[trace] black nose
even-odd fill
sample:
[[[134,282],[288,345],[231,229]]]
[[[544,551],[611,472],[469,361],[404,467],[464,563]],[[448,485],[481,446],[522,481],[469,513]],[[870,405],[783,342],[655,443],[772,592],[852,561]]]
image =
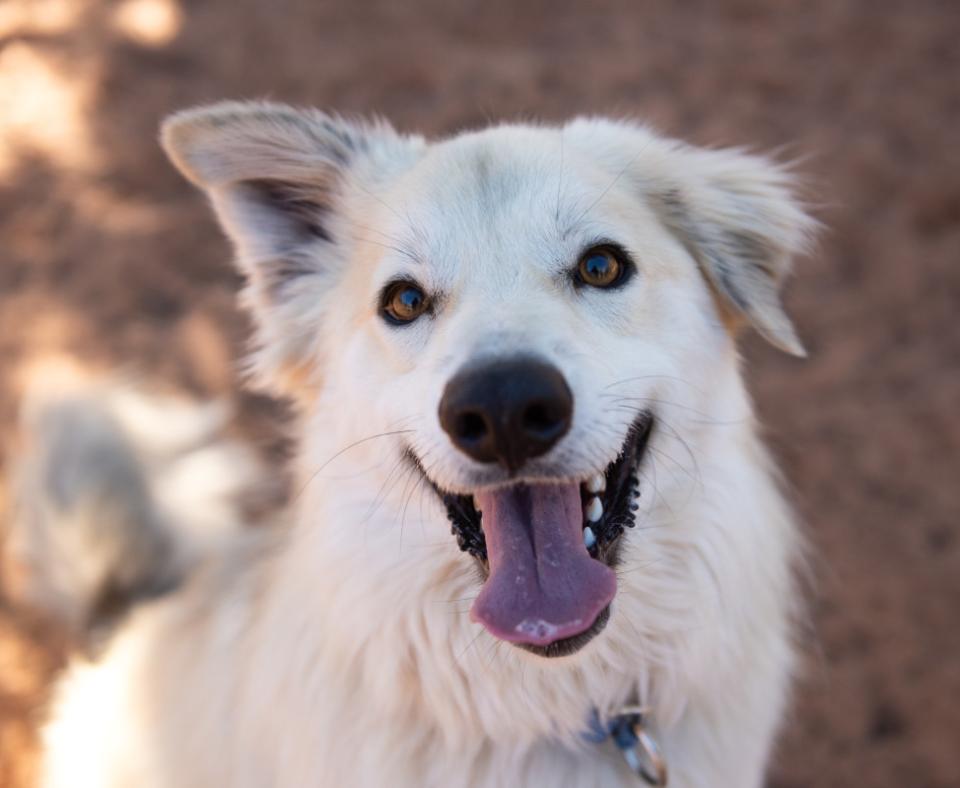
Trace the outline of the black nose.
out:
[[[535,358],[519,357],[471,366],[461,371],[447,384],[440,403],[439,414],[441,425],[457,448],[475,460],[485,463],[498,462],[512,472],[517,470],[529,459],[544,454],[569,430],[573,413],[573,396],[562,374],[554,367]]]

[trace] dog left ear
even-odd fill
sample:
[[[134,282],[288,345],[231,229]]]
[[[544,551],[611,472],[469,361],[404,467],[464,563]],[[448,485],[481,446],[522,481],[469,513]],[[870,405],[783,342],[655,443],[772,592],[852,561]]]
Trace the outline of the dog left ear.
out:
[[[800,357],[807,355],[781,302],[780,291],[795,256],[807,248],[817,223],[803,209],[792,193],[793,179],[785,169],[762,157],[729,150],[710,150],[679,146],[670,151],[675,160],[675,172],[663,174],[664,181],[651,185],[650,198],[664,221],[693,256],[719,298],[725,315],[733,325],[741,315],[769,342],[785,352]]]

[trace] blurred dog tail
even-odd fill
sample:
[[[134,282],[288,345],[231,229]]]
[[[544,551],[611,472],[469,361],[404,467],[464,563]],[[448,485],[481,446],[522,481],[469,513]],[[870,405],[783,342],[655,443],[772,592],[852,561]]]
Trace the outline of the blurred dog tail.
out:
[[[21,447],[12,470],[12,514],[6,559],[15,599],[65,625],[82,643],[106,630],[136,602],[164,595],[177,588],[196,564],[221,548],[244,527],[244,496],[260,482],[260,465],[248,448],[225,434],[230,412],[223,403],[189,401],[148,395],[129,385],[113,382],[62,390],[28,385],[21,412]]]

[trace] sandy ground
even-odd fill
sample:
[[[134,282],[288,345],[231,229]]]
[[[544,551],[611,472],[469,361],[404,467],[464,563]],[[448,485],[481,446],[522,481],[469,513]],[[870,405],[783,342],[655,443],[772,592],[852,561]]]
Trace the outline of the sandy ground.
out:
[[[637,115],[665,130],[703,144],[742,144],[801,158],[827,232],[816,255],[803,263],[787,298],[812,355],[805,363],[787,359],[751,340],[746,344],[754,388],[769,435],[793,485],[814,548],[817,592],[808,633],[806,673],[771,778],[777,788],[851,786],[942,788],[960,785],[960,626],[960,418],[960,264],[960,6],[951,0],[839,0],[652,3],[635,0],[499,2],[318,2],[314,0],[125,0],[5,0],[0,11],[0,430],[9,439],[15,414],[17,374],[30,359],[66,351],[91,368],[134,368],[154,386],[232,398],[242,412],[241,429],[266,452],[277,453],[279,410],[264,398],[238,393],[233,364],[247,327],[232,301],[239,280],[203,202],[166,164],[154,141],[158,119],[175,108],[224,97],[268,97],[361,113],[380,112],[403,128],[443,133],[501,118],[559,118],[588,111]],[[0,786],[30,785],[35,723],[63,653],[55,633],[0,600]],[[9,440],[0,459],[0,518],[6,501],[2,479],[12,460]]]

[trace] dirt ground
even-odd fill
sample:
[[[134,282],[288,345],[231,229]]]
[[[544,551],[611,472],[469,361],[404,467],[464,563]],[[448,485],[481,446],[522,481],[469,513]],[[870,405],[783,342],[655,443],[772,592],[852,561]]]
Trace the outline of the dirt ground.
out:
[[[62,351],[95,368],[135,368],[154,385],[231,398],[241,409],[243,430],[267,452],[278,452],[279,409],[262,397],[238,393],[233,364],[248,327],[232,301],[239,280],[203,202],[166,164],[154,140],[159,119],[175,108],[225,97],[268,97],[358,113],[380,112],[404,129],[440,134],[502,118],[561,119],[575,113],[636,114],[668,132],[705,144],[744,144],[799,159],[827,231],[816,254],[802,264],[787,299],[812,355],[802,364],[748,340],[752,383],[770,437],[791,482],[815,552],[816,585],[803,681],[772,773],[771,786],[960,787],[960,417],[960,143],[960,6],[953,0],[682,1],[659,3],[630,0],[497,2],[313,0],[4,0],[0,12],[0,430],[9,439],[15,419],[17,374],[28,361]],[[36,720],[63,654],[57,634],[0,599],[0,786],[30,786]],[[0,519],[5,515],[3,476],[12,461],[9,441],[0,457]]]

